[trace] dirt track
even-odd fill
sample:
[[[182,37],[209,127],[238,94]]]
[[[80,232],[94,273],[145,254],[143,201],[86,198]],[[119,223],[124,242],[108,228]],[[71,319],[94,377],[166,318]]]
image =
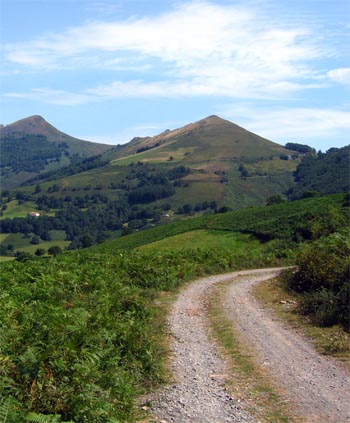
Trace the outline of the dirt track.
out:
[[[318,355],[302,337],[276,320],[270,313],[264,310],[249,293],[249,289],[255,284],[275,276],[281,269],[263,269],[261,270],[245,271],[205,278],[195,281],[180,293],[169,315],[169,327],[172,353],[171,366],[174,381],[151,399],[153,412],[158,421],[180,423],[194,423],[255,422],[254,418],[241,409],[225,388],[226,367],[216,348],[208,339],[206,311],[204,305],[213,285],[225,281],[232,280],[225,296],[224,306],[228,316],[250,346],[254,352],[257,362],[266,368],[286,397],[294,406],[298,414],[304,417],[307,422],[332,423],[350,422],[350,385],[344,369],[336,365],[334,361]]]

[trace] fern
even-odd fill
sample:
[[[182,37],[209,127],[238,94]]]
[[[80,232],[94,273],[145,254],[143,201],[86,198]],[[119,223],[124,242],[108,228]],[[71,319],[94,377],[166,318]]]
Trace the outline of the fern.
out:
[[[19,405],[17,401],[11,396],[8,396],[8,397],[0,399],[0,423],[20,423],[21,421],[20,416],[18,411]]]
[[[49,415],[39,414],[32,412],[27,415],[26,420],[31,423],[62,423],[61,416],[56,414],[54,415]],[[72,421],[68,422],[65,423],[75,423]]]

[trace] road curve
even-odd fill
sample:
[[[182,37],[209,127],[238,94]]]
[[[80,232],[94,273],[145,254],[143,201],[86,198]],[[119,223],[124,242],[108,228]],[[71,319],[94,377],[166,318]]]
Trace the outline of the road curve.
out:
[[[276,276],[282,270],[279,268],[235,272],[201,279],[195,281],[182,290],[172,307],[168,320],[171,349],[171,369],[173,377],[172,383],[148,399],[151,404],[151,411],[156,421],[164,423],[256,423],[255,419],[242,409],[225,388],[224,381],[227,376],[225,364],[221,358],[217,349],[208,338],[208,323],[205,302],[209,295],[212,287],[217,283],[231,281],[225,293],[223,306],[229,319],[249,345],[258,364],[264,366],[284,394],[286,400],[294,404],[296,413],[305,418],[309,423],[343,423],[350,422],[349,397],[349,380],[343,368],[338,366],[333,360],[321,356],[311,347],[309,343],[292,329],[287,328],[270,313],[262,308],[248,291],[256,284]]]
[[[255,419],[241,409],[238,404],[225,388],[224,382],[226,375],[225,364],[220,357],[217,349],[208,338],[207,331],[208,325],[205,306],[205,300],[210,294],[211,287],[218,283],[232,279],[239,275],[249,275],[257,271],[245,271],[203,278],[192,283],[181,292],[172,307],[168,320],[171,343],[171,369],[174,381],[150,400],[153,406],[151,410],[157,422],[178,423],[237,423],[241,422],[255,423]],[[272,275],[271,271],[261,270],[265,274]]]
[[[258,364],[262,365],[282,390],[287,400],[294,405],[295,410],[308,422],[329,423],[341,423],[350,422],[350,385],[349,372],[332,358],[320,355],[307,340],[296,331],[276,318],[271,311],[265,310],[250,293],[251,288],[259,282],[259,278],[248,276],[243,278],[237,283],[231,284],[228,288],[224,300],[225,313],[242,335],[243,338],[252,350]]]

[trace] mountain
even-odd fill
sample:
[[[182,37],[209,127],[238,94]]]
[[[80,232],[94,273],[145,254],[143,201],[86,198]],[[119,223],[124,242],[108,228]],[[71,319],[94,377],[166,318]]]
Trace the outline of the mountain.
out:
[[[38,115],[34,115],[20,120],[0,128],[1,133],[1,137],[8,136],[15,136],[19,137],[27,135],[34,135],[46,137],[49,142],[57,144],[67,143],[70,154],[77,154],[86,157],[102,154],[112,147],[109,145],[96,143],[79,139],[66,134],[60,131],[50,124],[42,117]]]
[[[107,151],[111,146],[82,140],[72,137],[60,131],[50,124],[43,117],[34,115],[5,126],[1,125],[0,130],[1,166],[2,170],[1,181],[1,185],[6,188],[11,188],[16,186],[39,173],[51,169],[56,169],[70,164],[80,158],[80,159],[98,155]]]
[[[16,137],[6,144],[14,148],[6,153],[11,165],[29,178],[25,184],[19,186],[16,172],[8,175],[8,180],[17,190],[3,190],[1,216],[3,232],[11,234],[6,240],[9,244],[18,245],[17,233],[30,233],[33,238],[20,239],[21,243],[27,242],[29,249],[38,242],[37,237],[46,242],[61,242],[73,249],[87,246],[105,239],[196,214],[211,213],[230,209],[235,210],[254,205],[265,205],[270,197],[280,200],[294,184],[294,172],[305,154],[281,146],[217,116],[211,116],[177,129],[165,131],[153,137],[135,138],[125,145],[113,147],[100,156],[81,159],[71,156],[66,143],[62,138],[62,133],[36,119],[42,132],[30,134],[31,126],[27,121],[17,127]],[[34,220],[26,216],[31,212],[37,212],[44,216]],[[27,160],[16,162],[19,156],[27,156]],[[56,135],[56,142],[48,141],[48,137]],[[27,145],[41,147],[23,149]],[[12,221],[13,217],[24,218]]]
[[[250,205],[264,204],[266,199],[271,195],[282,194],[293,184],[293,174],[299,161],[303,154],[285,148],[278,144],[261,137],[231,122],[216,116],[210,116],[203,119],[174,130],[167,130],[153,137],[136,137],[127,144],[120,147],[112,149],[106,153],[111,165],[121,173],[126,166],[149,166],[159,169],[169,169],[180,166],[188,167],[191,171],[182,177],[175,194],[171,199],[177,205],[214,200],[235,209]]]
[[[207,160],[213,161],[232,160],[243,157],[255,158],[264,157],[268,157],[272,154],[290,154],[286,149],[279,145],[261,137],[229,121],[214,115],[174,130],[167,130],[156,136],[143,138],[137,137],[117,151],[115,159],[135,154],[143,153],[137,157],[152,162],[157,162],[167,159],[171,156],[178,161],[180,160],[184,163],[191,162],[201,162]]]

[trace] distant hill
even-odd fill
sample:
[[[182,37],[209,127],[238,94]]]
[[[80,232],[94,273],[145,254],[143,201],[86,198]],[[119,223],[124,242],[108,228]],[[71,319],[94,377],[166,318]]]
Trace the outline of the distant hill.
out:
[[[290,149],[265,139],[217,116],[210,116],[199,121],[174,130],[168,130],[153,137],[135,138],[125,145],[113,147],[99,156],[82,158],[71,153],[60,132],[45,124],[41,133],[31,134],[19,131],[7,144],[6,154],[2,158],[5,168],[5,174],[16,189],[2,189],[0,217],[3,233],[10,234],[5,242],[16,247],[22,246],[31,249],[39,236],[43,242],[69,242],[69,249],[85,247],[111,237],[115,237],[191,216],[234,210],[257,205],[265,205],[271,197],[281,202],[299,181],[295,182],[294,177],[299,164],[322,160],[320,155],[316,157],[310,150],[305,153]],[[336,165],[338,159],[334,156],[333,170],[320,179],[324,185],[331,185],[340,171],[346,174],[343,159]],[[34,221],[27,213],[38,211],[41,216]],[[21,186],[15,177],[24,175],[28,177]],[[50,134],[56,135],[56,142],[47,141]],[[18,171],[6,174],[11,166]],[[27,121],[25,126],[18,126],[29,132]],[[17,162],[18,157],[27,158]],[[27,236],[18,239],[22,233]],[[338,190],[344,191],[343,184]]]
[[[27,179],[30,183],[40,182],[44,188],[56,185],[50,196],[63,197],[63,190],[73,197],[81,197],[80,190],[84,190],[86,195],[102,194],[110,200],[126,200],[132,204],[152,204],[156,207],[168,205],[175,210],[186,206],[185,210],[200,208],[200,204],[212,202],[235,209],[247,206],[265,204],[267,198],[273,195],[283,195],[293,184],[293,173],[303,154],[283,147],[217,116],[211,116],[174,130],[167,130],[153,137],[135,138],[125,145],[112,147],[96,160],[85,163],[73,163],[70,155],[65,167],[58,167],[49,159],[50,165],[39,174]],[[61,133],[50,126],[44,125],[41,120],[35,118],[33,122],[39,122],[39,127],[45,126],[40,136],[56,135],[56,140],[62,140]],[[31,126],[30,122],[22,122],[18,127],[28,131]],[[55,148],[66,148],[65,143],[55,143]],[[52,145],[47,150],[48,155],[52,154]],[[26,164],[33,162],[27,159]],[[61,158],[59,165],[63,165]]]
[[[141,165],[164,169],[173,168],[177,166],[184,166],[192,169],[190,173],[181,178],[182,188],[180,183],[172,200],[176,205],[214,200],[235,209],[245,206],[263,204],[270,195],[281,194],[293,185],[293,174],[299,161],[303,154],[287,149],[280,145],[259,136],[231,122],[214,115],[174,130],[167,130],[158,135],[144,138],[136,137],[127,144],[111,150],[106,153],[111,165],[121,170],[127,166]]]
[[[158,135],[144,138],[136,137],[117,151],[114,159],[123,158],[130,155],[138,154],[137,159],[153,162],[166,161],[172,156],[174,160],[186,163],[193,163],[207,161],[229,161],[244,157],[252,159],[267,158],[271,155],[282,154],[290,154],[290,151],[279,145],[261,137],[229,121],[223,119],[214,115],[201,120],[178,129],[165,131]]]
[[[106,152],[112,146],[81,140],[70,136],[60,131],[50,124],[40,116],[31,116],[0,128],[1,170],[1,185],[6,188],[11,188],[16,186],[39,173],[46,170],[56,169],[71,164],[73,160],[95,156]]]
[[[342,192],[349,192],[350,188],[350,145],[340,148],[331,148],[325,153],[320,152],[317,154],[304,156],[295,173],[295,179],[296,185],[289,190],[288,194],[289,198],[293,200],[312,195],[324,195]]]

